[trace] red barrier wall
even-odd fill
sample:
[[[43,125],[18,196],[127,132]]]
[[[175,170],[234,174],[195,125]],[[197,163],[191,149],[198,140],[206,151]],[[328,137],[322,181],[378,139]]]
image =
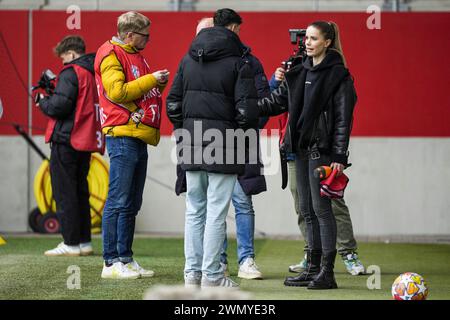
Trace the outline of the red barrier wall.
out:
[[[340,26],[344,51],[350,70],[354,76],[359,99],[355,115],[353,136],[450,136],[450,97],[447,93],[450,64],[445,61],[449,48],[450,13],[383,13],[381,17],[381,30],[368,30],[365,23],[369,15],[364,13],[242,13],[244,23],[241,29],[241,39],[253,49],[253,53],[262,61],[268,76],[292,52],[287,29],[292,28],[304,28],[312,21],[320,19],[334,20]],[[67,12],[40,11],[33,14],[33,80],[37,81],[43,69],[50,68],[55,72],[60,70],[60,60],[53,55],[52,48],[66,34],[80,34],[86,39],[88,51],[93,51],[115,33],[118,12],[81,12],[81,30],[68,30],[66,26]],[[208,13],[180,13],[146,12],[147,16],[152,20],[150,43],[144,53],[153,69],[168,68],[174,78],[179,60],[185,54],[194,35],[197,21]],[[6,40],[22,79],[27,80],[27,12],[0,11],[0,30]],[[11,121],[26,123],[26,93],[18,81],[13,69],[4,60],[4,50],[0,43],[1,71],[7,75],[1,78],[0,96],[4,105],[4,114],[0,122]],[[45,117],[34,107],[33,116],[33,126],[45,128]],[[164,115],[162,126],[162,134],[170,134],[171,126]],[[0,134],[13,134],[8,126],[0,125]],[[276,127],[276,119],[269,121],[269,127]]]
[[[27,88],[28,82],[28,13],[13,11],[8,12],[0,11],[0,97],[2,105],[3,115],[0,120],[0,134],[18,134],[9,123],[14,122],[23,124],[27,124],[28,118],[28,111]]]

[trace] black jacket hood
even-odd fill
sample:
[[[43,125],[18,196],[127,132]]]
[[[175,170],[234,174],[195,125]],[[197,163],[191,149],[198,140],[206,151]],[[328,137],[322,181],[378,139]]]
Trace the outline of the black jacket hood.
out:
[[[222,59],[231,56],[242,56],[243,54],[244,48],[238,36],[230,30],[224,27],[215,27],[202,29],[193,41],[189,50],[189,55],[195,60],[199,62],[201,58],[204,61],[213,61]]]
[[[341,56],[337,51],[333,50],[329,50],[326,55],[322,62],[315,66],[313,66],[313,61],[312,57],[306,57],[303,62],[303,65],[305,69],[312,71],[322,70],[325,69],[330,68],[336,65],[340,65],[344,66],[343,60]]]
[[[93,74],[94,74],[94,67],[95,53],[88,53],[90,54],[85,54],[78,58],[70,62],[69,64],[75,64],[89,71]]]

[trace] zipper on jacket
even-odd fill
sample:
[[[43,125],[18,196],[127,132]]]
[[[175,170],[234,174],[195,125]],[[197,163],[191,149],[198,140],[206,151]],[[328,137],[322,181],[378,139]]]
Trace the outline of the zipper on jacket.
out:
[[[197,52],[197,54],[199,58],[199,63],[202,64],[203,62],[203,54],[204,52],[203,47],[201,50],[200,48]]]
[[[312,148],[315,146],[312,144],[313,140],[315,140],[315,144],[318,145],[318,142],[321,140],[317,137],[315,137],[316,130],[318,125],[318,119],[316,118],[313,125],[313,129],[308,146],[308,149]],[[319,117],[320,119],[320,116]]]
[[[286,139],[286,134],[289,134],[290,150],[287,150],[292,153],[297,153],[297,146],[294,146],[293,141],[294,143],[290,128],[291,123],[291,118],[289,115],[290,112],[289,107],[290,106],[292,107],[288,80],[289,79],[285,78],[286,84],[286,88],[288,100],[288,106],[287,110],[288,114],[288,118],[286,128],[287,132],[285,134],[285,138],[283,139]],[[280,85],[281,87],[281,82]]]
[[[329,121],[328,123],[328,118],[327,111],[325,111],[323,112],[324,116],[324,125],[325,125],[324,129],[326,130],[326,134],[329,135],[330,135],[330,129],[328,125]]]

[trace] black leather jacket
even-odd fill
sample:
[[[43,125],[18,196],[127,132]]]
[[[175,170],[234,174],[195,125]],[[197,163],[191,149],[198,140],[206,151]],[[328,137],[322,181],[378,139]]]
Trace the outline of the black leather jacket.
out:
[[[340,163],[347,164],[349,140],[353,124],[353,111],[356,100],[356,94],[354,88],[352,78],[348,78],[341,83],[336,92],[328,103],[326,109],[321,112],[317,121],[316,128],[316,132],[314,136],[315,142],[320,150],[328,150],[332,156],[332,160]],[[337,159],[344,154],[346,158]]]
[[[324,73],[322,80],[316,82],[320,87],[311,101],[303,101],[303,94],[308,64],[298,62],[286,75],[286,80],[267,98],[258,100],[261,116],[274,116],[289,111],[289,123],[286,134],[287,151],[296,152],[300,150],[317,149],[321,152],[329,154],[332,162],[337,162],[346,165],[348,160],[348,148],[353,119],[353,112],[356,101],[356,95],[352,78],[342,63],[340,57],[330,53],[315,71]],[[302,112],[302,105],[312,103],[313,114],[299,127],[298,120]]]

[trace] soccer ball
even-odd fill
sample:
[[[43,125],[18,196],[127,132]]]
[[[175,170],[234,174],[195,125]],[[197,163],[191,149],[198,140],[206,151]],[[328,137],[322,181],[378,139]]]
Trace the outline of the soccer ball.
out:
[[[426,283],[422,276],[416,273],[408,272],[400,275],[396,278],[392,286],[392,295],[394,299],[399,300],[426,300],[428,293],[428,288]]]

